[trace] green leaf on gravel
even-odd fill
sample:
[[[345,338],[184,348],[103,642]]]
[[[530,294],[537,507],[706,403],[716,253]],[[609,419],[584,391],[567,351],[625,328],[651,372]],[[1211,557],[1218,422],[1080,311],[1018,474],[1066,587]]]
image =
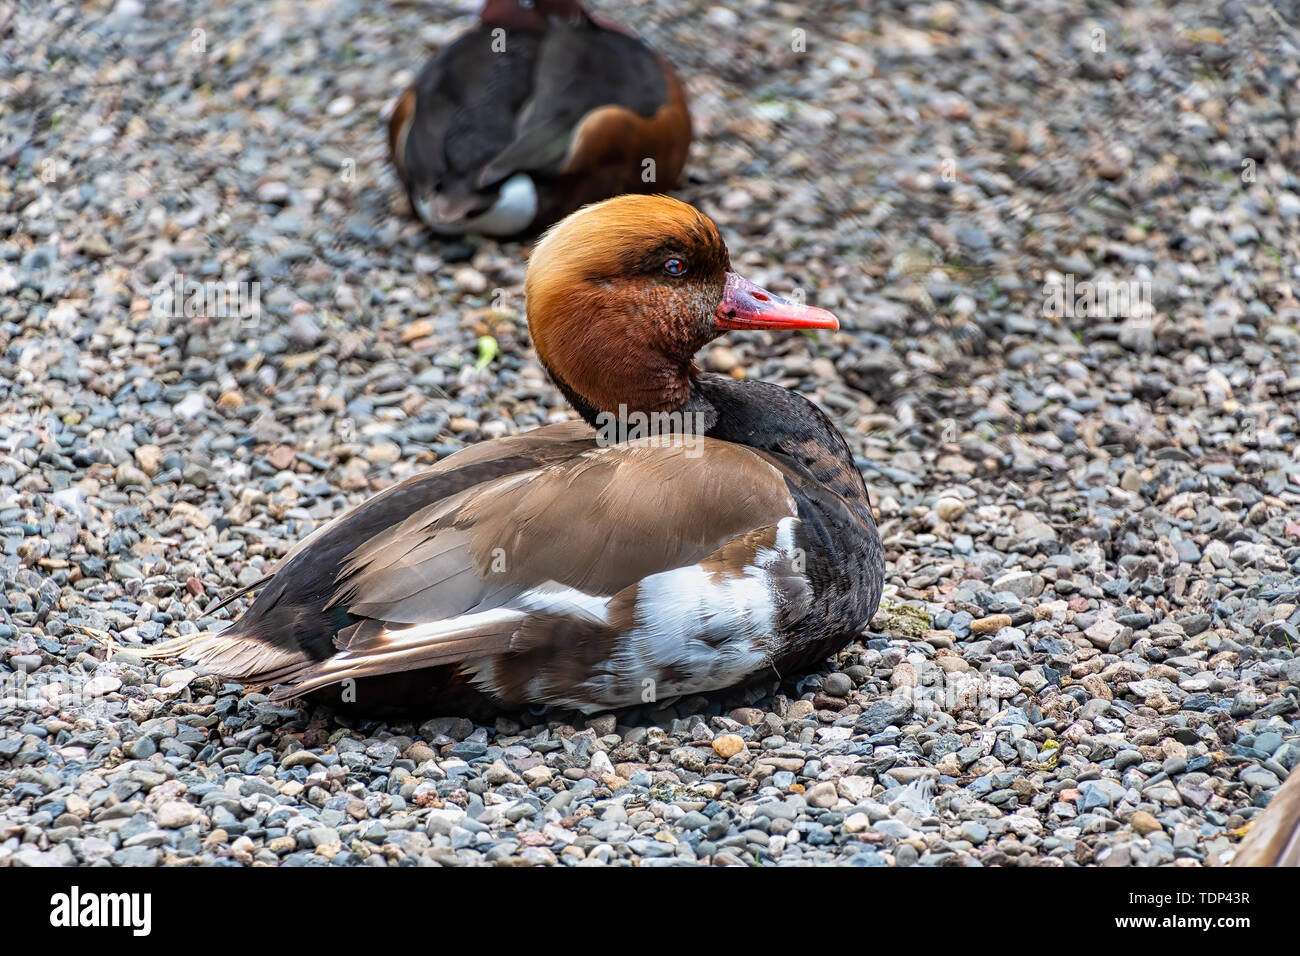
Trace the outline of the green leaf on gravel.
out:
[[[488,334],[478,338],[478,346],[479,354],[474,368],[480,371],[487,367],[500,353],[499,346],[496,339]]]

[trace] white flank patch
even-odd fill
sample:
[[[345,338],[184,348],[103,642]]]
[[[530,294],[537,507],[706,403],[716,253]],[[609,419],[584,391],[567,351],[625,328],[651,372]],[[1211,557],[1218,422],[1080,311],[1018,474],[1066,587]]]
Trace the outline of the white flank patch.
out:
[[[567,614],[601,623],[608,623],[607,613],[610,597],[594,595],[549,580],[544,584],[525,592],[514,602],[514,606],[533,612],[542,611]]]
[[[476,233],[492,236],[508,236],[526,229],[536,216],[538,205],[536,188],[531,177],[519,172],[504,182],[500,188],[497,201],[487,212],[477,217],[450,223],[438,220],[433,213],[432,203],[428,197],[414,197],[413,204],[417,214],[433,231],[446,235]]]
[[[774,635],[777,606],[764,569],[749,566],[741,576],[722,577],[695,565],[648,576],[639,584],[636,628],[622,635],[603,673],[584,684],[587,699],[555,701],[587,712],[644,702],[645,681],[655,681],[671,666],[683,675],[681,680],[654,686],[654,699],[666,699],[683,693],[711,691],[739,683],[766,665],[770,657],[766,647]]]
[[[469,231],[481,232],[487,235],[508,235],[519,232],[528,227],[536,215],[538,204],[536,188],[530,176],[520,173],[507,180],[501,187],[498,200],[487,213],[468,222]]]
[[[773,548],[760,549],[756,557],[756,562],[760,568],[768,569],[782,559],[792,560],[796,557],[795,531],[800,522],[797,517],[790,516],[781,519],[778,523],[775,544]]]

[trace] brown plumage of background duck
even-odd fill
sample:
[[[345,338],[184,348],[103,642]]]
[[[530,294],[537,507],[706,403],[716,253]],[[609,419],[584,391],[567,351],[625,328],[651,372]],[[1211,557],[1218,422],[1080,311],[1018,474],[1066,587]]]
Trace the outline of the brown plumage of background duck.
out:
[[[638,39],[590,16],[576,0],[487,0],[477,26],[434,55],[398,101],[389,120],[390,153],[415,214],[433,231],[447,236],[474,233],[499,237],[535,234],[582,205],[624,193],[660,193],[674,185],[682,173],[692,132],[683,88],[670,64]]]

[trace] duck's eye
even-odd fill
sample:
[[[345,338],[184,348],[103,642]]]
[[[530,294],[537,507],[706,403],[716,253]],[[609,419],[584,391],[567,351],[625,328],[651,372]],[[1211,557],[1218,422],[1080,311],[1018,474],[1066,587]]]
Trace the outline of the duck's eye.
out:
[[[678,277],[683,275],[687,272],[687,267],[684,261],[678,258],[670,258],[664,263],[663,270],[665,274],[674,277]]]

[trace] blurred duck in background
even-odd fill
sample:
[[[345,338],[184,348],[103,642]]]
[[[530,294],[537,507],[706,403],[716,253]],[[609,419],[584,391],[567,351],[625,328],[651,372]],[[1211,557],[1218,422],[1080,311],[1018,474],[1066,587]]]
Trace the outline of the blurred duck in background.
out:
[[[434,55],[398,101],[388,123],[391,156],[415,214],[435,232],[447,236],[473,233],[501,237],[535,234],[582,205],[624,193],[662,193],[674,186],[684,166],[692,132],[683,88],[671,65],[638,39],[590,16],[576,0],[487,0],[477,26]]]
[[[1300,867],[1300,766],[1296,766],[1263,812],[1254,818],[1230,865],[1238,867]]]

